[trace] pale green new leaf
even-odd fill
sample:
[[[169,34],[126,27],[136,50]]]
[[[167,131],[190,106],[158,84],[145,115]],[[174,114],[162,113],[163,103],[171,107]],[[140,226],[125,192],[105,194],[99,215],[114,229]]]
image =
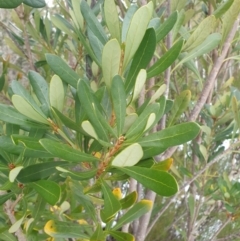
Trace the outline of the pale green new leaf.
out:
[[[146,81],[147,75],[146,71],[145,69],[141,69],[138,74],[136,80],[133,93],[132,102],[134,102],[138,97],[139,99],[139,95]]]
[[[218,33],[213,33],[206,38],[204,42],[187,54],[175,67],[172,71],[172,72],[180,65],[186,62],[195,58],[203,55],[204,54],[208,53],[214,49],[220,42],[222,38],[222,36]]]
[[[133,166],[139,162],[143,155],[142,147],[137,143],[135,143],[127,147],[123,150],[113,159],[112,164],[114,166],[122,167],[129,166]]]
[[[16,167],[9,172],[9,180],[10,182],[14,182],[19,173],[23,167],[24,166],[19,166],[17,167]]]
[[[14,106],[20,113],[37,122],[40,122],[45,124],[49,124],[48,120],[47,122],[47,117],[44,116],[35,110],[33,106],[22,97],[18,95],[13,95],[12,97],[12,101]]]
[[[127,65],[132,58],[141,42],[146,30],[152,16],[153,10],[153,2],[151,1],[146,5],[138,9],[136,13],[134,15],[131,21],[128,31],[125,44],[125,51],[123,65],[123,69],[125,69]]]
[[[61,112],[63,110],[65,94],[63,85],[62,81],[59,76],[55,75],[51,78],[50,85],[49,94],[50,102],[51,106],[52,106]]]
[[[9,228],[8,232],[10,233],[14,233],[19,229],[25,218],[25,214],[23,217],[18,220]]]
[[[117,39],[120,44],[121,42],[120,29],[119,18],[117,8],[115,2],[112,0],[105,0],[104,3],[104,10],[105,20],[112,38],[116,38]]]
[[[108,41],[104,47],[103,49],[102,56],[102,64],[103,78],[105,83],[109,90],[111,87],[111,82],[113,77],[118,74],[120,66],[121,53],[121,49],[119,44],[117,40],[115,39],[111,39],[113,40]]]
[[[211,15],[206,18],[199,24],[195,30],[190,36],[187,41],[184,45],[183,47],[183,51],[189,52],[200,45],[210,34],[214,29],[216,23],[216,19],[214,15]]]
[[[99,139],[95,131],[93,126],[92,125],[89,121],[83,121],[81,125],[81,126],[85,132],[97,140]]]
[[[228,10],[224,15],[222,19],[222,44],[224,43],[227,37],[233,26],[233,25],[237,18],[240,12],[240,0],[234,0],[234,1],[231,6]]]

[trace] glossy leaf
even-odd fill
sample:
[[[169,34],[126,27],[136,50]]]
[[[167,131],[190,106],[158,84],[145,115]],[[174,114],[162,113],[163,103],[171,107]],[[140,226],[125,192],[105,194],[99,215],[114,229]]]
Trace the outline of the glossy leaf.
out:
[[[48,84],[47,83],[45,79],[38,73],[34,71],[29,71],[28,76],[31,85],[36,95],[42,106],[41,107],[42,111],[48,116],[50,111],[49,92]]]
[[[133,235],[132,234],[119,231],[108,231],[108,232],[115,240],[120,241],[135,241],[135,239]]]
[[[49,123],[46,116],[44,116],[36,110],[34,108],[27,100],[22,97],[18,95],[13,95],[12,97],[12,101],[14,106],[20,113],[37,122],[39,122],[45,124],[49,124]]]
[[[76,238],[89,239],[89,238],[85,233],[84,226],[86,225],[80,225],[76,223],[66,222],[54,220],[50,220],[45,224],[44,228],[44,232],[51,236],[51,237],[58,238]]]
[[[23,0],[14,0],[8,1],[4,0],[0,0],[0,8],[15,8],[21,4]]]
[[[166,172],[153,169],[146,168],[134,166],[133,167],[129,167],[119,168],[118,166],[119,169],[133,178],[139,182],[145,187],[150,189],[158,194],[162,196],[171,196],[175,194],[178,190],[178,185],[176,181],[173,176]]]
[[[125,44],[125,52],[123,64],[123,69],[125,69],[127,65],[130,61],[138,48],[145,34],[145,32],[152,16],[153,10],[153,4],[154,3],[150,2],[148,4],[143,6],[136,11],[131,21],[128,31]]]
[[[86,21],[87,26],[88,26],[95,36],[100,40],[103,45],[107,42],[107,37],[105,32],[102,26],[99,22],[95,15],[94,14],[92,10],[88,5],[86,1],[81,1],[81,5],[80,3],[81,8],[81,12],[83,16]]]
[[[101,211],[100,213],[102,221],[106,223],[113,219],[117,212],[121,209],[121,205],[112,192],[110,188],[106,183],[106,182],[102,180],[101,187],[102,185],[102,190],[104,197],[104,207]]]
[[[141,69],[145,69],[149,63],[153,56],[156,46],[156,37],[155,32],[153,28],[149,28],[146,32],[134,56],[127,76],[125,81],[125,85],[126,93],[129,93],[135,84],[135,81],[138,74]]]
[[[159,154],[165,151],[168,147],[179,145],[189,141],[195,138],[198,134],[200,130],[200,129],[199,125],[193,122],[188,122],[180,124],[165,129],[148,135],[139,140],[138,142],[143,148],[144,153],[144,157],[143,158],[151,157]]]
[[[52,205],[54,205],[59,201],[61,193],[61,189],[59,185],[56,183],[52,181],[46,180],[40,180],[36,182],[32,182],[31,185],[40,196],[48,203]]]
[[[68,145],[48,139],[41,139],[40,142],[41,145],[50,153],[55,156],[70,162],[78,162],[76,163],[83,162],[91,162],[98,161],[98,159],[91,155],[81,152],[80,150],[74,149]]]
[[[121,49],[119,44],[117,40],[115,39],[111,39],[113,40],[108,41],[104,47],[103,49],[102,56],[102,68],[104,81],[105,83],[109,90],[111,87],[112,78],[119,73],[121,54]]]
[[[155,76],[158,75],[164,71],[170,66],[171,66],[176,59],[177,59],[179,54],[180,54],[183,44],[183,40],[181,40],[174,44],[172,48],[168,50],[165,54],[148,69],[147,73],[147,77],[150,78]]]
[[[202,21],[200,23],[195,30],[190,36],[187,40],[183,47],[183,51],[185,52],[189,52],[197,47],[210,35],[214,28],[216,23],[216,19],[214,15],[210,15],[212,16],[209,16]]]
[[[70,164],[67,162],[55,161],[53,162],[47,162],[30,165],[22,169],[21,170],[18,175],[17,178],[18,181],[22,183],[26,183],[33,182],[43,179],[47,178],[55,172],[57,166],[66,166]]]
[[[168,122],[168,126],[170,126],[174,124],[180,117],[185,110],[186,110],[188,106],[190,101],[191,101],[191,94],[190,90],[184,90],[178,95],[174,101],[173,106],[171,110],[171,111]]]
[[[121,205],[122,209],[126,209],[131,207],[137,200],[138,195],[136,191],[135,191],[131,193],[127,195],[127,196],[120,200]]]
[[[114,77],[112,81],[111,92],[114,111],[116,118],[117,130],[118,136],[122,136],[121,135],[123,132],[124,125],[125,121],[126,111],[126,96],[123,81],[121,77],[117,75],[117,76]]]
[[[59,77],[60,76],[54,75],[51,79],[50,83],[49,96],[51,106],[55,108],[61,112],[63,109],[65,94],[65,93],[62,81]]]
[[[58,56],[51,54],[45,54],[47,62],[50,67],[54,72],[56,74],[65,82],[68,84],[69,84],[75,88],[77,88],[77,82],[79,79],[80,78],[77,73],[68,66],[65,61]]]
[[[87,170],[77,172],[75,171],[71,171],[66,169],[59,166],[60,167],[56,167],[56,168],[59,172],[63,172],[62,173],[61,175],[66,177],[68,176],[72,178],[74,180],[89,180],[89,179],[94,177],[95,175],[96,177],[97,169],[88,170],[86,171]]]
[[[171,30],[174,26],[176,22],[178,17],[178,13],[176,11],[172,13],[167,20],[163,22],[157,30],[156,33],[156,39],[157,43],[165,37]]]
[[[111,35],[111,38],[116,38],[120,44],[121,42],[120,32],[120,28],[118,12],[115,2],[111,0],[105,0],[104,3],[104,14],[106,23],[109,31]]]
[[[125,224],[129,223],[137,219],[143,215],[148,212],[152,209],[152,201],[148,200],[142,200],[136,204],[118,219],[117,223],[113,228],[113,230],[117,230]]]
[[[153,169],[154,169],[162,171],[169,171],[172,165],[173,161],[173,160],[172,158],[168,158],[168,159],[161,161],[155,164],[150,168]]]
[[[142,158],[143,154],[143,152],[141,146],[137,143],[135,143],[127,147],[123,150],[113,159],[112,164],[114,166],[122,167],[129,166],[133,166],[137,163],[138,163],[141,158]]]
[[[23,3],[31,7],[36,8],[42,8],[46,6],[45,0],[23,0]]]

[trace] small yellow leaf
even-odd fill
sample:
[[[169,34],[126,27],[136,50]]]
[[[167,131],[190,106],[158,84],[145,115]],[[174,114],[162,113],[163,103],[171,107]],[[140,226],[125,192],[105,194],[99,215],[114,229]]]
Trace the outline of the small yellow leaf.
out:
[[[44,232],[51,236],[56,233],[56,226],[54,221],[53,220],[49,220],[45,225],[44,228]]]

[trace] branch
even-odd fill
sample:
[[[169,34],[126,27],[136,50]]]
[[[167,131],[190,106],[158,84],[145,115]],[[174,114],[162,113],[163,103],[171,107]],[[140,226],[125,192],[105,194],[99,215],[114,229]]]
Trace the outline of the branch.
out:
[[[216,240],[218,234],[230,223],[231,219],[231,217],[229,217],[226,222],[222,224],[215,234],[214,233],[213,237],[210,239],[214,241],[215,240]]]
[[[206,81],[203,89],[201,93],[200,97],[197,102],[192,111],[189,118],[189,121],[195,121],[207,100],[208,97],[213,87],[216,80],[216,78],[221,68],[222,64],[224,60],[227,55],[229,49],[231,45],[231,43],[236,33],[238,25],[239,25],[239,16],[238,18],[235,22],[223,46],[222,52],[221,54],[217,59]]]

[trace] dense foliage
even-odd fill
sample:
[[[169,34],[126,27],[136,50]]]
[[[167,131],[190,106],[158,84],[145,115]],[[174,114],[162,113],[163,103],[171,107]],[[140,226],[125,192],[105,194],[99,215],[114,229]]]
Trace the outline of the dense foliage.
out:
[[[0,140],[0,204],[2,208],[0,215],[0,240],[89,240],[94,241],[115,240],[119,241],[168,240],[213,240],[219,237],[225,237],[229,240],[237,240],[240,186],[233,174],[236,170],[239,144],[238,138],[240,123],[239,114],[238,53],[239,49],[237,28],[240,9],[240,0],[216,1],[141,1],[137,2],[105,0],[93,1],[75,0],[57,1],[55,8],[49,8],[44,1],[8,1],[0,0],[0,7],[11,13],[11,25],[1,24],[7,35],[5,42],[19,57],[19,62],[27,64],[27,71],[22,70],[18,64],[13,64],[8,57],[2,56],[2,74],[0,78],[2,102],[0,106],[1,133]],[[13,70],[17,72],[13,79],[8,79]]]

